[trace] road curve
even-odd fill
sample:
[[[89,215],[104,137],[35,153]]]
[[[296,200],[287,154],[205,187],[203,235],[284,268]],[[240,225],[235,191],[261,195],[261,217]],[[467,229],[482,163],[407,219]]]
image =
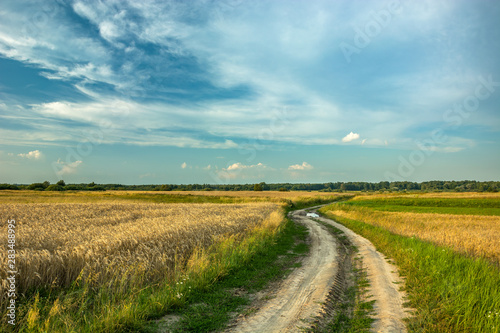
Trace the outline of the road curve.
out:
[[[301,267],[293,271],[280,285],[278,290],[273,293],[273,298],[267,301],[253,314],[239,319],[232,328],[227,329],[226,333],[283,332],[303,332],[312,326],[316,318],[321,315],[324,304],[335,283],[335,277],[339,269],[338,243],[326,228],[317,222],[307,217],[304,210],[298,210],[288,213],[293,220],[306,226],[309,230],[310,248],[309,256],[304,259]],[[398,290],[401,280],[397,274],[397,268],[386,261],[381,253],[377,251],[371,242],[342,225],[327,218],[320,217],[315,219],[329,224],[343,231],[352,243],[358,248],[370,285],[368,293],[375,299],[373,321],[371,332],[396,333],[402,333],[407,332],[402,319],[406,316],[403,305],[404,294]]]

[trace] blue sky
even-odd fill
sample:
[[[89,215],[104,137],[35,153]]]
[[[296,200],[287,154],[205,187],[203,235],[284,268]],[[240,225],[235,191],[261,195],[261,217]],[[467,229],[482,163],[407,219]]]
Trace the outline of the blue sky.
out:
[[[55,1],[3,1],[0,5],[0,182],[28,183],[46,180],[53,181],[137,184],[186,183],[215,183],[367,181],[398,180],[500,180],[500,23],[500,1],[243,1],[239,0],[201,1]]]

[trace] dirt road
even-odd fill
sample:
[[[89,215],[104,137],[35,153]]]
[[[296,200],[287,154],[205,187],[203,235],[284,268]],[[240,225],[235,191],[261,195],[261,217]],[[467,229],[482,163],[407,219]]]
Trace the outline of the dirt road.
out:
[[[375,313],[373,317],[375,320],[372,326],[372,332],[394,333],[405,332],[407,331],[402,319],[406,317],[405,309],[403,305],[404,301],[404,293],[398,290],[402,284],[402,280],[397,273],[397,267],[387,262],[384,255],[377,251],[370,241],[338,223],[326,218],[320,217],[317,220],[330,224],[344,232],[353,245],[357,247],[362,258],[363,266],[367,271],[370,286],[368,294],[372,294],[375,301],[374,307]]]
[[[310,325],[316,315],[320,313],[322,305],[328,295],[330,288],[334,281],[337,268],[337,243],[332,235],[321,225],[305,217],[305,211],[295,211],[291,213],[293,219],[305,225],[309,229],[310,243],[310,255],[302,262],[302,266],[291,273],[269,301],[254,314],[241,320],[236,327],[229,332],[299,332]]]
[[[338,262],[339,257],[338,250],[339,244],[325,227],[307,217],[303,210],[299,210],[290,213],[292,219],[306,226],[309,230],[310,244],[310,254],[302,263],[301,267],[292,272],[276,291],[270,291],[273,297],[267,301],[253,314],[238,321],[235,327],[231,328],[226,332],[302,332],[310,327],[321,313],[330,292],[335,286],[335,278],[339,269]],[[398,270],[386,261],[383,255],[376,251],[369,241],[334,221],[321,217],[317,219],[330,224],[343,231],[352,243],[357,246],[362,256],[363,264],[367,271],[371,287],[369,293],[375,298],[375,321],[372,326],[372,331],[388,333],[397,332],[406,332],[402,319],[405,315],[403,307],[403,295],[398,291],[400,279],[394,272]]]

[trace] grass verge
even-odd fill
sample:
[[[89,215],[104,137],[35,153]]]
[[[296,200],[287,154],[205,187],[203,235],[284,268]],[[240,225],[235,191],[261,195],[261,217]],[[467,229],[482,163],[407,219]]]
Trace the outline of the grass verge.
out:
[[[257,252],[243,265],[236,268],[215,283],[199,289],[190,294],[185,303],[172,309],[169,318],[175,318],[174,322],[168,323],[168,319],[151,327],[160,327],[159,331],[178,332],[208,332],[223,329],[235,314],[243,311],[246,315],[255,310],[244,306],[251,304],[250,295],[265,288],[271,282],[285,277],[296,264],[297,257],[309,252],[305,242],[307,235],[307,229],[288,220],[273,244]]]
[[[382,253],[394,259],[402,275],[406,277],[406,290],[412,307],[416,309],[415,315],[409,319],[408,326],[410,332],[500,332],[500,273],[498,269],[484,259],[467,257],[456,253],[446,247],[440,247],[413,237],[406,237],[394,234],[381,227],[370,225],[361,221],[336,216],[329,212],[333,207],[327,206],[320,210],[324,214],[370,240]]]
[[[355,255],[359,250],[353,245],[342,231],[324,222],[318,221],[321,224],[326,227],[337,240],[339,244],[339,269],[337,274],[335,283],[342,287],[333,289],[329,296],[329,300],[326,305],[329,311],[327,311],[334,314],[320,325],[314,329],[314,333],[325,333],[329,332],[348,333],[354,333],[369,332],[373,320],[371,317],[374,301],[369,299],[368,291],[369,283],[366,272],[363,268],[361,258]]]

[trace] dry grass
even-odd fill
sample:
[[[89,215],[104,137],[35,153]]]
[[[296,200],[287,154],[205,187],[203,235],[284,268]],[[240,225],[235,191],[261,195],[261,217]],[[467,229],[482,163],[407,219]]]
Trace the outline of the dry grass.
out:
[[[463,215],[415,213],[403,212],[382,212],[360,207],[347,207],[341,210],[331,210],[334,215],[365,222],[369,224],[382,227],[394,233],[410,237],[417,237],[421,239],[452,248],[459,252],[486,258],[493,262],[500,263],[500,216]]]
[[[170,276],[174,270],[176,264],[186,262],[195,248],[206,248],[219,239],[232,235],[240,238],[279,210],[279,205],[263,203],[239,204],[161,204],[139,203],[37,203],[33,204],[0,204],[0,214],[2,220],[15,219],[17,227],[16,234],[17,267],[20,272],[16,282],[18,292],[22,293],[33,287],[64,287],[81,280],[96,286],[118,283],[125,288],[130,284],[151,283],[158,282]],[[2,281],[0,292],[5,296],[6,268],[4,264],[0,269],[0,277]],[[7,244],[6,223],[0,229],[0,243]],[[6,263],[7,251],[0,251],[0,262]]]

